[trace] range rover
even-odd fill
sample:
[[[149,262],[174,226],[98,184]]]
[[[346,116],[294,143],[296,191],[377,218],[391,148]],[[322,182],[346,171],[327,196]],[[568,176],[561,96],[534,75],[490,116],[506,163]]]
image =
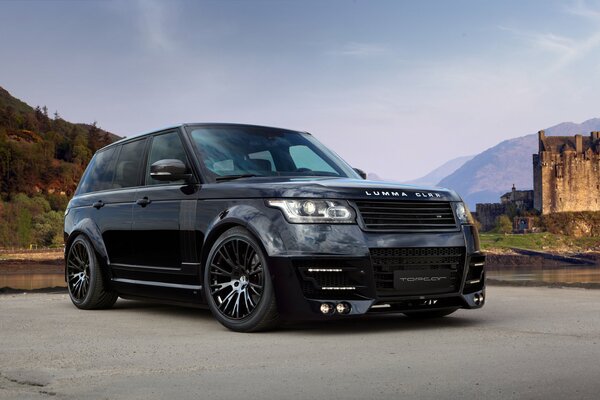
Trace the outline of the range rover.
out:
[[[305,132],[258,126],[231,124],[185,124],[111,143],[93,156],[65,213],[65,276],[71,301],[80,309],[110,308],[119,297],[208,307],[218,321],[231,330],[247,332],[270,329],[283,320],[350,318],[373,313],[402,313],[413,318],[442,317],[460,309],[482,308],[485,300],[485,257],[480,250],[477,230],[466,206],[455,192],[440,188],[414,187],[388,182],[366,180],[364,172],[353,168]]]

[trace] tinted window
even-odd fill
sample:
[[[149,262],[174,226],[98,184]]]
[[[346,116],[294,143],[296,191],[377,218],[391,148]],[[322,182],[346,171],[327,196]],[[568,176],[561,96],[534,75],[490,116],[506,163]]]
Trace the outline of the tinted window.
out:
[[[166,184],[162,181],[156,180],[150,176],[150,166],[157,161],[165,159],[176,159],[181,161],[185,164],[189,166],[184,148],[177,132],[173,132],[160,135],[153,138],[146,168],[146,185],[161,184]],[[185,181],[181,180],[168,183],[182,183]]]
[[[357,177],[356,173],[343,161],[308,134],[297,132],[270,128],[239,126],[206,126],[195,128],[191,132],[191,136],[202,161],[215,180],[218,176],[250,174],[260,176],[320,176]]]
[[[113,181],[114,171],[112,164],[117,147],[113,146],[96,154],[92,159],[85,172],[76,194],[81,194],[108,189],[109,189]]]
[[[139,185],[139,181],[141,168],[141,164],[144,151],[145,140],[138,140],[138,141],[127,143],[122,145],[115,167],[115,175],[112,187],[115,188],[123,188],[137,186]]]
[[[297,169],[301,170],[322,171],[328,172],[335,173],[335,170],[328,164],[318,155],[312,150],[308,147],[304,145],[299,145],[297,146],[290,146],[289,151],[291,156]]]

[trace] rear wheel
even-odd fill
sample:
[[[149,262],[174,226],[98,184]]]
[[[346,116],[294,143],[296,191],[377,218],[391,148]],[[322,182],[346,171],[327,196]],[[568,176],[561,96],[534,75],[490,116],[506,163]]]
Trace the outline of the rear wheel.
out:
[[[453,313],[458,310],[456,308],[454,309],[447,309],[439,310],[425,311],[407,312],[403,313],[408,317],[415,319],[422,319],[439,318],[444,317]]]
[[[81,309],[96,309],[109,308],[116,302],[118,295],[114,292],[108,289],[104,281],[94,249],[88,239],[84,236],[80,234],[73,242],[69,248],[66,261],[67,284],[70,297],[74,305]]]
[[[279,319],[272,282],[269,274],[265,255],[256,239],[245,229],[241,227],[235,227],[222,234],[213,246],[209,254],[204,272],[205,292],[210,310],[219,322],[228,328],[235,331],[246,332],[265,330],[273,327],[277,324]]]

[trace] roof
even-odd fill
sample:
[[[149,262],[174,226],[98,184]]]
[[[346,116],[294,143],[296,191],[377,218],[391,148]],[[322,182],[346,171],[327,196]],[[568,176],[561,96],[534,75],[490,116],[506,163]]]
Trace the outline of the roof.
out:
[[[283,128],[249,124],[233,123],[211,122],[200,122],[196,123],[182,123],[174,125],[167,126],[162,128],[147,132],[136,134],[119,140],[104,147],[103,149],[125,142],[160,132],[170,130],[181,128],[188,126],[222,126],[245,127],[258,128],[269,129],[273,129],[286,131],[293,132],[300,132],[310,134],[309,132],[302,131],[298,131],[290,129]]]

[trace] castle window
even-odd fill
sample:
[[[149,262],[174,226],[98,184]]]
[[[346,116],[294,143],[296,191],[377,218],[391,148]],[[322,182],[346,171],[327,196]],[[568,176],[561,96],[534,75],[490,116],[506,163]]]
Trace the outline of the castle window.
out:
[[[555,165],[555,174],[556,178],[562,178],[562,169],[560,164],[556,164],[558,165]]]

